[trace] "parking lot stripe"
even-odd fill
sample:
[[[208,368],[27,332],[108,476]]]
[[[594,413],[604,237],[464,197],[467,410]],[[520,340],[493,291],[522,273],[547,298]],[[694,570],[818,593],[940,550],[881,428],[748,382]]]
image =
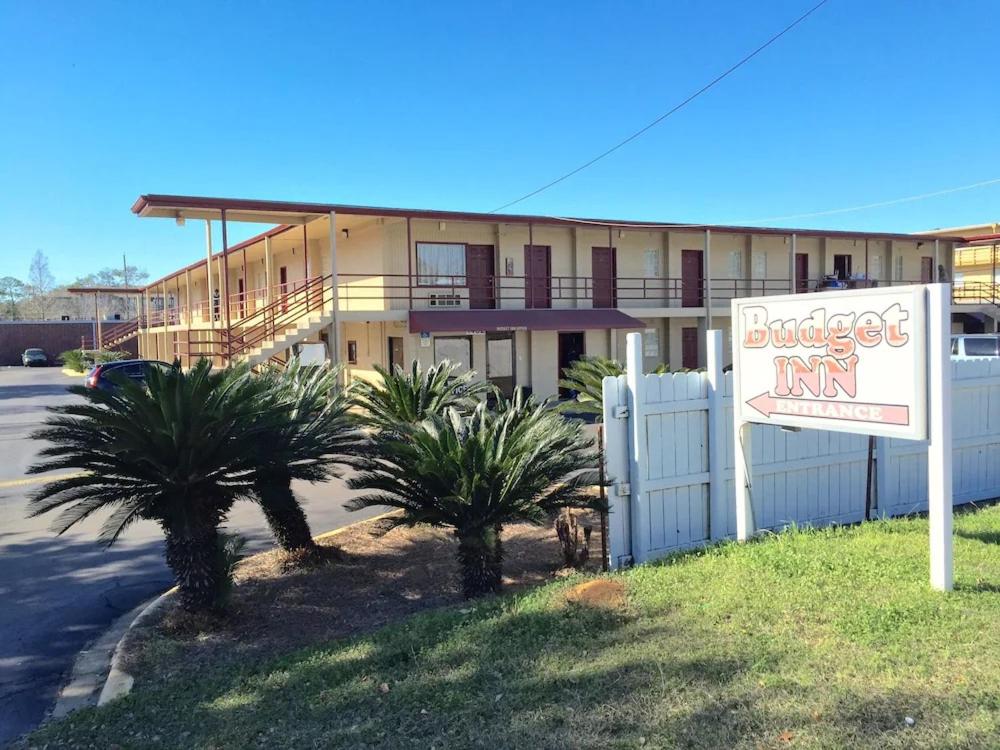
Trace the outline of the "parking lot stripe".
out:
[[[85,472],[77,472],[51,476],[43,476],[26,478],[14,480],[0,480],[0,489],[4,489],[9,488],[28,485],[49,483],[50,482],[82,476]]]

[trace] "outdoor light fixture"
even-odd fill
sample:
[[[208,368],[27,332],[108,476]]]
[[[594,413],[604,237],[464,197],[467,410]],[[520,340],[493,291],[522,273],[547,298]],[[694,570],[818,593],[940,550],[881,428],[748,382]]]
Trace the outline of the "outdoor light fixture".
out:
[[[442,232],[446,230],[446,222],[440,220],[439,225],[439,231],[443,231]]]
[[[344,236],[345,240],[350,238],[349,237],[349,229],[344,227],[341,231]]]
[[[178,214],[175,218],[176,225],[179,226],[184,226],[186,222],[185,216]]]

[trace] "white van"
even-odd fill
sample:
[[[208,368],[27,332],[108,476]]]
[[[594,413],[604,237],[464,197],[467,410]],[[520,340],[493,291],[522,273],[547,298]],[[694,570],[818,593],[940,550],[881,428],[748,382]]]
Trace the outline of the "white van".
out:
[[[995,358],[1000,356],[1000,334],[962,334],[952,336],[951,354],[953,359],[960,360],[974,358],[991,357]]]

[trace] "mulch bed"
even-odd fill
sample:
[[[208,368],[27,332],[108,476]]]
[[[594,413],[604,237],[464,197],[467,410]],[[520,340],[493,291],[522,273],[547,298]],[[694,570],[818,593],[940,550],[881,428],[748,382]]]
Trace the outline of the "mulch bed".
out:
[[[307,646],[373,630],[429,608],[458,604],[465,601],[461,593],[455,557],[457,543],[449,531],[424,527],[385,532],[384,522],[374,520],[349,527],[342,532],[319,541],[329,552],[330,561],[315,567],[289,570],[287,557],[280,551],[265,552],[244,560],[237,569],[229,613],[224,619],[211,621],[193,619],[171,605],[157,622],[134,632],[125,654],[125,666],[140,687],[226,663],[239,662],[244,666]],[[517,524],[504,527],[504,587],[507,592],[534,586],[571,572],[563,568],[559,543],[553,527]],[[600,568],[600,526],[597,514],[581,514],[580,521],[593,527],[590,558],[583,568],[594,572]]]

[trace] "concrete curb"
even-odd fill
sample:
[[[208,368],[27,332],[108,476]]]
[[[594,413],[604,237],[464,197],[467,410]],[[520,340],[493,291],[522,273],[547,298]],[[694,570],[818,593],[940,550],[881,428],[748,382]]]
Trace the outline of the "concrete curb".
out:
[[[129,694],[136,678],[125,671],[123,663],[126,647],[135,630],[151,620],[169,603],[178,588],[174,587],[152,600],[142,604],[113,622],[107,631],[89,648],[79,655],[72,671],[70,681],[61,691],[49,718],[58,719],[79,708],[96,705],[101,706]],[[392,511],[354,522],[313,537],[318,541],[339,535],[361,524],[383,519],[399,511]]]
[[[177,591],[177,587],[173,587],[150,602],[137,608],[138,612],[130,622],[121,635],[114,649],[107,676],[96,702],[96,705],[100,706],[128,694],[131,690],[134,683],[134,677],[123,669],[123,664],[125,648],[133,632],[145,622],[150,620],[169,603],[170,599]]]

